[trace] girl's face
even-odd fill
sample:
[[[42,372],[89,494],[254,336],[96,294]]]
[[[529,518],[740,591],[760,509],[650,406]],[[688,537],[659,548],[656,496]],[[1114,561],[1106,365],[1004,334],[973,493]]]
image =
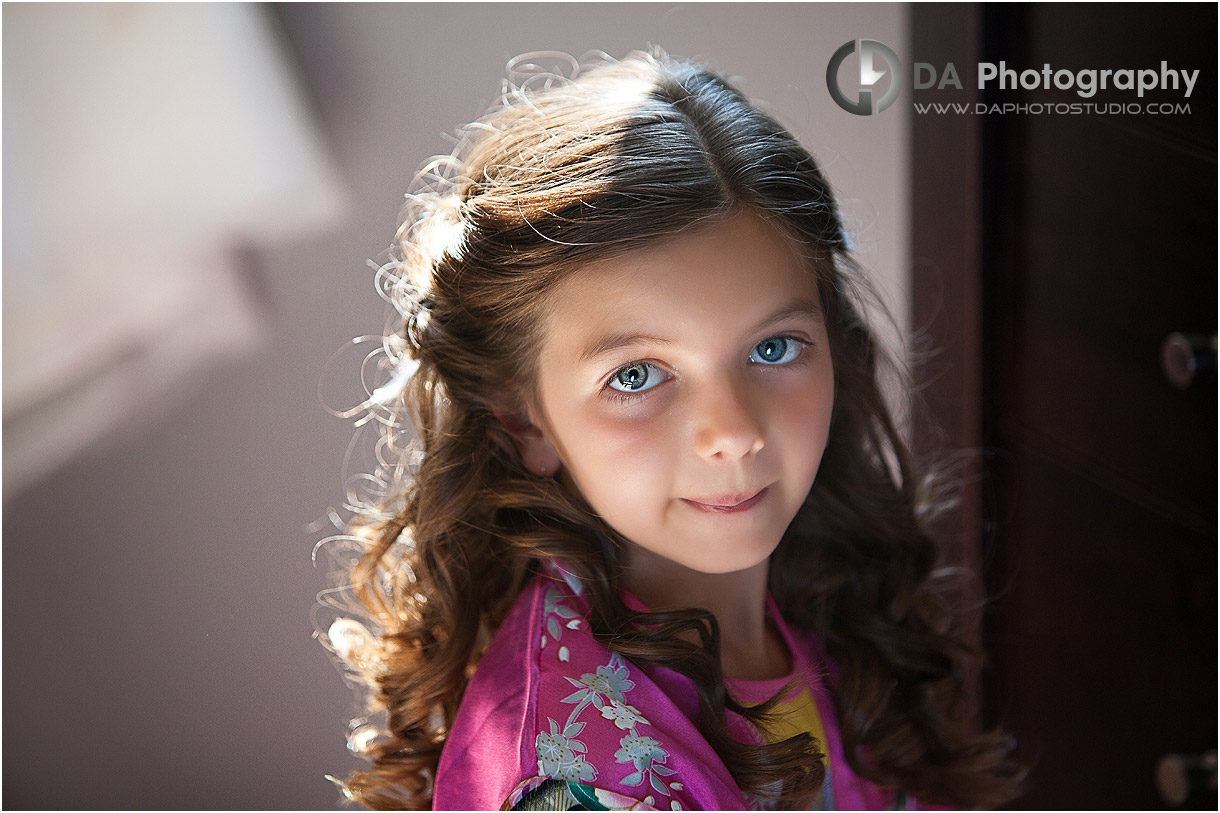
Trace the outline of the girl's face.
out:
[[[588,267],[569,276],[549,297],[531,422],[538,432],[527,458],[562,466],[571,482],[605,521],[638,547],[628,552],[628,567],[662,558],[702,573],[729,573],[753,567],[767,560],[810,490],[826,444],[834,396],[832,363],[814,276],[779,232],[752,213],[739,213],[730,220]]]

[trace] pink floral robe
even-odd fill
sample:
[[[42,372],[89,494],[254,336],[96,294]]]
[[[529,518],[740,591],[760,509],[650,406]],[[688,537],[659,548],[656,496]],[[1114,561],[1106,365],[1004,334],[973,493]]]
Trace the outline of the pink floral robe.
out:
[[[588,603],[572,578],[539,576],[525,589],[508,614],[472,678],[440,760],[435,783],[434,808],[441,809],[758,809],[760,800],[743,796],[722,762],[696,728],[697,696],[688,679],[668,669],[639,667],[595,642],[588,629]],[[831,700],[825,686],[826,669],[815,640],[789,630],[769,599],[771,616],[788,646],[799,681],[781,709],[794,719],[789,731],[809,730],[821,741],[829,761],[828,778],[817,807],[825,809],[883,809],[906,804],[901,796],[857,777],[846,762]],[[791,677],[767,681],[729,681],[731,691],[745,704],[766,701]],[[758,740],[750,724],[730,713],[730,730],[743,741]]]

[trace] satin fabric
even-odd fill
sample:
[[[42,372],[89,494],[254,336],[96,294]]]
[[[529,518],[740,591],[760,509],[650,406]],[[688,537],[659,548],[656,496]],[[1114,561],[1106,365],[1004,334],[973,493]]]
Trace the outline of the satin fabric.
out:
[[[597,643],[589,632],[587,601],[575,579],[557,572],[536,577],[519,596],[483,657],[467,689],[438,766],[434,797],[434,809],[499,809],[547,777],[607,791],[606,797],[637,802],[635,809],[758,809],[766,806],[759,798],[745,797],[696,726],[697,696],[691,681],[670,669],[639,667]],[[845,760],[828,684],[833,684],[833,669],[813,637],[790,630],[768,597],[769,611],[791,653],[792,674],[772,681],[729,681],[729,689],[745,704],[765,701],[795,678],[786,702],[795,710],[806,691],[817,714],[806,711],[791,727],[808,731],[810,718],[820,724],[829,765],[829,781],[818,803],[844,809],[886,809],[899,800],[895,794],[856,776]],[[758,734],[743,718],[729,712],[729,730],[742,741],[758,741]],[[639,602],[628,596],[628,604],[643,610]]]

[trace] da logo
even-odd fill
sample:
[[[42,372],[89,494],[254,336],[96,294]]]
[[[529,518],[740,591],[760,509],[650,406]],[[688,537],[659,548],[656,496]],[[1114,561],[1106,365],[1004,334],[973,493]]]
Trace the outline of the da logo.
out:
[[[860,39],[858,43],[858,87],[851,89],[857,100],[852,102],[839,85],[839,69],[848,56],[857,50],[857,41],[848,41],[835,52],[828,64],[826,74],[827,86],[832,98],[842,109],[857,115],[870,115],[884,110],[894,102],[899,94],[902,82],[902,67],[895,53],[883,43],[868,39]],[[873,89],[888,72],[890,73],[889,87],[873,109]]]

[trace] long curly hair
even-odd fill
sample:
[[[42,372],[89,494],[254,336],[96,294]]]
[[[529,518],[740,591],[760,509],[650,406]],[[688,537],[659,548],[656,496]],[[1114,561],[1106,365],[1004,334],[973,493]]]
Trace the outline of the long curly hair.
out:
[[[372,764],[339,783],[347,796],[371,807],[427,808],[442,747],[479,657],[523,585],[550,560],[581,579],[591,602],[590,629],[600,642],[644,667],[663,666],[687,675],[698,689],[698,727],[742,788],[790,808],[808,803],[823,782],[819,745],[806,734],[767,744],[740,743],[726,731],[726,709],[762,726],[773,704],[743,707],[726,691],[720,664],[718,626],[706,610],[641,614],[623,602],[621,539],[574,490],[526,469],[495,410],[531,393],[543,302],[555,284],[584,266],[747,209],[777,225],[803,253],[818,281],[835,373],[835,400],[829,438],[814,487],[773,554],[769,586],[788,623],[819,635],[840,673],[834,695],[847,758],[857,773],[930,802],[991,808],[1015,796],[1019,785],[1007,738],[963,725],[964,679],[977,654],[958,634],[949,583],[922,524],[931,496],[883,396],[878,376],[886,354],[864,318],[867,282],[851,260],[834,199],[812,156],[789,133],[712,70],[656,52],[587,61],[560,75],[520,58],[512,64],[500,105],[465,130],[453,155],[429,163],[418,175],[392,257],[378,272],[379,287],[397,311],[381,347],[383,368],[392,378],[363,405],[383,429],[373,481],[378,499],[355,500],[347,539],[360,547],[341,577],[364,624],[340,618],[322,638],[348,664],[367,705],[349,740]]]

